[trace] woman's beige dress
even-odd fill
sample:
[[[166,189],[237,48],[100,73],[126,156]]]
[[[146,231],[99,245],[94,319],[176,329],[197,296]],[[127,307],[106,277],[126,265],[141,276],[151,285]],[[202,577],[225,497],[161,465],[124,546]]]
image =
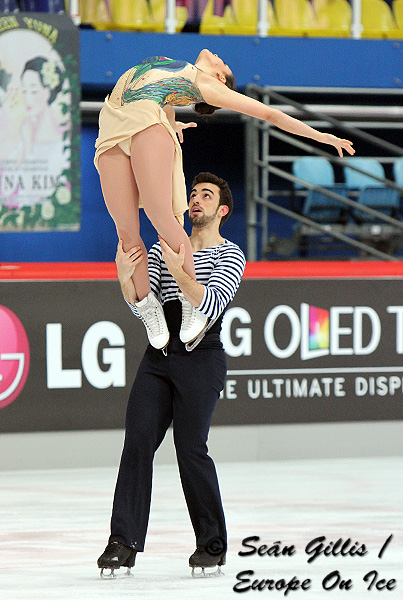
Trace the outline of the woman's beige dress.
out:
[[[182,150],[176,134],[171,125],[163,109],[164,105],[183,106],[204,101],[195,83],[197,68],[189,63],[158,57],[153,57],[129,70],[121,76],[111,94],[105,101],[99,117],[99,134],[95,144],[96,150],[94,161],[97,171],[99,156],[104,152],[117,145],[130,157],[132,136],[155,124],[160,124],[170,133],[175,145],[172,179],[172,197],[173,213],[183,225],[183,214],[188,209],[185,181],[183,171]],[[164,68],[158,68],[162,60]],[[171,63],[176,69],[170,70]],[[141,198],[138,206],[142,207]],[[159,167],[156,163],[156,174]]]

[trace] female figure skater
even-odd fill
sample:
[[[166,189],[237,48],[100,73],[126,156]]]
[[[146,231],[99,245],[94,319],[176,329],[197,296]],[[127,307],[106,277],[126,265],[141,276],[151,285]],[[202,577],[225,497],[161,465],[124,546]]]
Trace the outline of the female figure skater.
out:
[[[183,214],[187,209],[186,192],[179,141],[183,141],[183,130],[197,125],[193,123],[184,124],[176,121],[174,107],[195,104],[195,111],[200,114],[211,114],[217,108],[226,108],[266,121],[288,132],[334,146],[342,157],[344,148],[349,154],[354,154],[351,142],[329,134],[322,133],[276,109],[234,91],[234,78],[230,68],[215,54],[204,48],[194,64],[157,56],[146,59],[122,75],[103,107],[99,121],[100,127],[94,162],[100,174],[101,186],[107,207],[114,221],[125,251],[138,245],[146,256],[146,251],[139,232],[139,207],[143,207],[147,216],[159,234],[176,253],[182,243],[185,247],[184,271],[191,277],[195,278],[192,250],[188,237],[183,227]],[[165,348],[170,338],[161,304],[151,293],[147,264],[143,260],[133,274],[133,280],[139,301],[135,304],[147,329],[149,341],[156,348]],[[207,320],[194,306],[184,307],[180,338],[183,343],[192,342],[207,325]]]

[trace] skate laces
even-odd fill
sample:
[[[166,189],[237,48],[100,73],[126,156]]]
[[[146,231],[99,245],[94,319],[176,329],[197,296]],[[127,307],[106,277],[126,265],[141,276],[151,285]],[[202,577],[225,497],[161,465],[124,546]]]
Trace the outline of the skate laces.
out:
[[[163,331],[163,324],[160,312],[157,306],[154,305],[149,307],[145,307],[140,315],[141,319],[145,325],[147,329],[151,332],[151,335],[155,336],[161,334]]]
[[[179,294],[179,298],[182,304],[182,329],[189,328],[193,323],[195,319],[196,315],[196,309],[190,304],[182,294]]]

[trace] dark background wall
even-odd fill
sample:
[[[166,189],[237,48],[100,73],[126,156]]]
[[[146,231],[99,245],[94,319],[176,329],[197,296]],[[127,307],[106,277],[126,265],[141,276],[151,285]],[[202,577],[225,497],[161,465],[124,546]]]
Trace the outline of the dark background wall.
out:
[[[223,394],[216,408],[213,421],[214,425],[239,425],[403,420],[403,330],[401,297],[402,277],[378,278],[372,262],[374,278],[333,278],[334,265],[327,263],[327,278],[278,279],[274,278],[244,279],[224,318],[221,337],[226,351],[228,372]],[[17,378],[17,360],[0,362],[4,378],[0,387],[0,432],[114,429],[123,427],[127,396],[146,345],[146,329],[124,304],[117,281],[2,281],[0,322],[7,323],[2,341],[3,354],[24,353],[26,380],[15,392],[9,390]],[[28,342],[23,346],[23,335],[13,336],[17,317]],[[14,313],[13,321],[3,319],[5,311]]]

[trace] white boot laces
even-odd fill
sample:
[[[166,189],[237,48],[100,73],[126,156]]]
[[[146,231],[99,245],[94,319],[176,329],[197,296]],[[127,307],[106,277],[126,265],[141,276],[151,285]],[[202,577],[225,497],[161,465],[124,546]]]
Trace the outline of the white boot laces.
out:
[[[151,306],[144,309],[143,314],[140,315],[142,320],[147,328],[151,333],[151,335],[155,336],[161,334],[163,330],[162,322],[160,313],[156,306]]]
[[[182,329],[187,329],[192,326],[193,323],[195,319],[195,310],[193,306],[184,298],[182,300]]]

